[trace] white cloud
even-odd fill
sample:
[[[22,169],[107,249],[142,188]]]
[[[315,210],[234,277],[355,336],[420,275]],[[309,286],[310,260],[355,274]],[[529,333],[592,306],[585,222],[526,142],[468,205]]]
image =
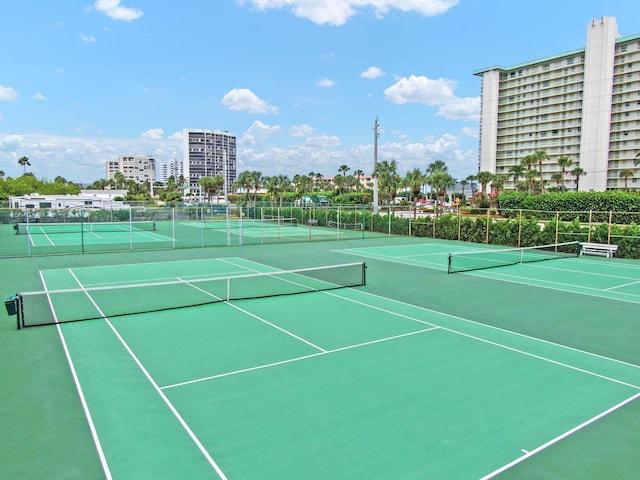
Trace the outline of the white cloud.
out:
[[[94,43],[96,40],[95,36],[91,35],[86,35],[82,33],[79,33],[80,38],[83,42],[88,43]]]
[[[126,7],[121,5],[121,0],[96,0],[94,3],[94,8],[99,11],[105,14],[111,18],[117,20],[131,21],[139,18],[143,15],[143,11],[140,9]]]
[[[333,87],[335,84],[335,82],[329,79],[328,79],[324,78],[326,79],[322,79],[317,82],[317,85],[321,87]]]
[[[250,113],[277,113],[278,108],[269,104],[255,95],[251,90],[234,88],[225,94],[220,103],[232,111],[244,111]]]
[[[19,96],[17,91],[13,88],[0,85],[0,101],[13,101],[17,100]]]
[[[362,10],[372,9],[377,18],[381,18],[393,9],[405,12],[416,12],[425,16],[431,16],[444,13],[457,4],[459,0],[238,0],[241,5],[248,3],[256,10],[281,9],[286,8],[292,10],[296,16],[307,19],[317,24],[344,25],[350,17]]]
[[[162,128],[154,128],[146,131],[141,134],[142,139],[143,138],[154,139],[162,139],[164,134],[164,132]]]
[[[461,129],[461,134],[468,137],[475,138],[479,138],[479,129],[477,128],[465,127]]]
[[[371,66],[360,74],[360,77],[364,79],[374,79],[386,75],[386,73],[381,69],[375,66]]]
[[[47,97],[42,94],[43,93],[38,92],[32,96],[31,99],[45,101],[47,100]]]
[[[306,124],[302,124],[304,125],[292,126],[290,128],[290,135],[293,137],[301,137],[310,136],[313,132],[316,129]]]
[[[451,120],[478,120],[480,111],[480,97],[470,97],[460,98],[455,96],[454,89],[457,84],[454,80],[440,78],[435,80],[422,76],[412,76],[400,78],[396,83],[384,91],[386,99],[396,104],[417,103],[439,107],[437,114]]]
[[[167,138],[169,139],[182,141],[183,137],[183,133],[182,131],[179,131],[175,132]]]

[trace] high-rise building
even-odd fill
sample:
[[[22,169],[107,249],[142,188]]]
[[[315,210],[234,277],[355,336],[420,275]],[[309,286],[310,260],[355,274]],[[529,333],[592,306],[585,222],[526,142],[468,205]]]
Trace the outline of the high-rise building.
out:
[[[507,67],[495,66],[477,70],[474,74],[482,77],[479,169],[508,177],[503,188],[514,189],[517,183],[512,168],[520,164],[523,158],[542,150],[549,156],[543,161],[541,176],[548,186],[556,186],[584,191],[600,191],[624,188],[625,181],[619,174],[624,170],[632,170],[637,178],[639,169],[636,163],[640,157],[640,34],[618,37],[616,18],[603,16],[600,20],[593,20],[587,25],[586,47]],[[562,156],[573,160],[563,175],[558,161]],[[629,188],[640,188],[640,180],[627,178]],[[577,178],[569,173],[578,166],[586,173]]]
[[[188,182],[191,193],[200,191],[199,179],[206,176],[210,177],[221,175],[225,180],[225,188],[227,193],[232,192],[232,186],[236,179],[236,136],[225,131],[194,129],[183,129],[183,158],[184,170],[183,175]]]
[[[170,176],[173,176],[176,181],[180,178],[179,177],[184,175],[183,162],[176,159],[174,159],[166,163],[161,165],[160,180],[164,183],[166,183]]]
[[[106,161],[106,175],[107,180],[114,179],[116,173],[120,172],[124,175],[125,179],[129,179],[133,180],[137,183],[141,183],[148,182],[153,183],[156,178],[156,172],[155,159],[149,156],[141,155],[136,155],[132,156],[120,156],[117,161]]]

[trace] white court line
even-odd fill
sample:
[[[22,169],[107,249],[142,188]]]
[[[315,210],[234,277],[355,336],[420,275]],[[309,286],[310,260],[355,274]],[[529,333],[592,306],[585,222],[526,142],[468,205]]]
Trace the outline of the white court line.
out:
[[[521,450],[526,454],[490,473],[480,478],[480,480],[488,480],[493,478],[534,455],[559,442],[565,438],[579,431],[600,419],[608,415],[639,398],[640,398],[640,393],[638,393],[616,405],[606,410],[577,426],[556,437],[544,444],[530,451]]]
[[[270,322],[227,301],[202,289],[195,285],[178,277],[175,277],[180,281],[205,294],[217,300],[222,300],[228,305],[270,326],[275,329],[280,331],[322,352],[326,352],[326,350],[286,330]]]
[[[204,446],[187,423],[157,384],[124,339],[96,303],[80,282],[71,269],[69,269],[70,274],[72,275],[78,284],[85,292],[88,298],[108,325],[153,387],[184,429],[208,462],[217,473],[221,480],[228,480],[225,474],[210,455]]]
[[[631,285],[640,284],[640,280],[636,280],[638,281],[635,281],[620,285],[611,287],[604,289],[604,291],[611,291],[619,288],[623,288]],[[626,294],[628,293],[622,292],[615,292],[618,293]]]
[[[63,333],[49,295],[47,293],[47,300],[53,316],[56,326],[72,376],[77,391],[83,408],[100,461],[107,480],[112,480],[112,476],[94,423],[82,388],[72,359]],[[42,272],[40,271],[40,277],[45,290],[48,291]]]
[[[221,257],[219,258],[191,259],[176,260],[164,261],[160,260],[160,261],[149,262],[133,263],[114,264],[94,266],[84,266],[74,267],[75,271],[88,269],[105,268],[133,267],[137,267],[141,265],[161,265],[170,264],[189,263],[216,262],[228,259],[233,259],[235,258],[245,260],[240,257]],[[50,271],[64,270],[66,269],[49,269],[41,271],[45,272]]]
[[[438,329],[438,327],[431,327],[426,329],[401,334],[394,336],[339,348],[331,350],[326,350],[317,353],[262,365],[210,376],[182,382],[161,387],[162,390],[198,383],[215,379],[239,374],[268,368],[295,362],[326,355],[367,346],[378,343],[389,341]]]

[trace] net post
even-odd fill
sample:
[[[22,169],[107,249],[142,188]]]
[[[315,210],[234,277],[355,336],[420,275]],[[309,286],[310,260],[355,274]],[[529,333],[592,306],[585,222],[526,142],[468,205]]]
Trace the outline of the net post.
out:
[[[362,265],[362,285],[365,286],[366,284],[366,271],[367,265],[366,267],[366,262],[363,262]]]
[[[452,257],[451,253],[449,253],[448,258],[448,267],[447,271],[449,275],[450,274],[452,273]]]
[[[22,294],[18,293],[17,292],[16,297],[17,319],[16,318],[17,324],[17,329],[19,330],[23,328],[24,324],[23,303],[22,298]]]

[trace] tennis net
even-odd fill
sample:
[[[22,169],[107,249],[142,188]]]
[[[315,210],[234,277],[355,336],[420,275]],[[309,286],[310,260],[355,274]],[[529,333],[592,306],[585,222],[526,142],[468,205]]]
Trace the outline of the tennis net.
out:
[[[48,234],[71,233],[78,233],[121,232],[144,231],[156,231],[156,226],[154,221],[136,221],[128,222],[94,222],[60,223],[17,223],[15,226],[16,234],[21,235]]]
[[[480,250],[469,252],[450,253],[448,259],[448,274],[454,273],[484,269],[492,268],[523,263],[535,262],[570,257],[577,257],[579,253],[579,242],[565,242],[565,243],[528,247],[510,248],[490,250]]]
[[[179,279],[145,284],[82,288],[51,291],[17,293],[18,328],[108,318],[206,305],[220,302],[298,294],[361,286],[365,285],[365,262],[347,264],[234,276],[191,279]]]
[[[364,225],[361,223],[347,223],[336,221],[331,221],[331,220],[326,223],[329,228],[341,230],[355,230],[360,231],[364,229]]]

